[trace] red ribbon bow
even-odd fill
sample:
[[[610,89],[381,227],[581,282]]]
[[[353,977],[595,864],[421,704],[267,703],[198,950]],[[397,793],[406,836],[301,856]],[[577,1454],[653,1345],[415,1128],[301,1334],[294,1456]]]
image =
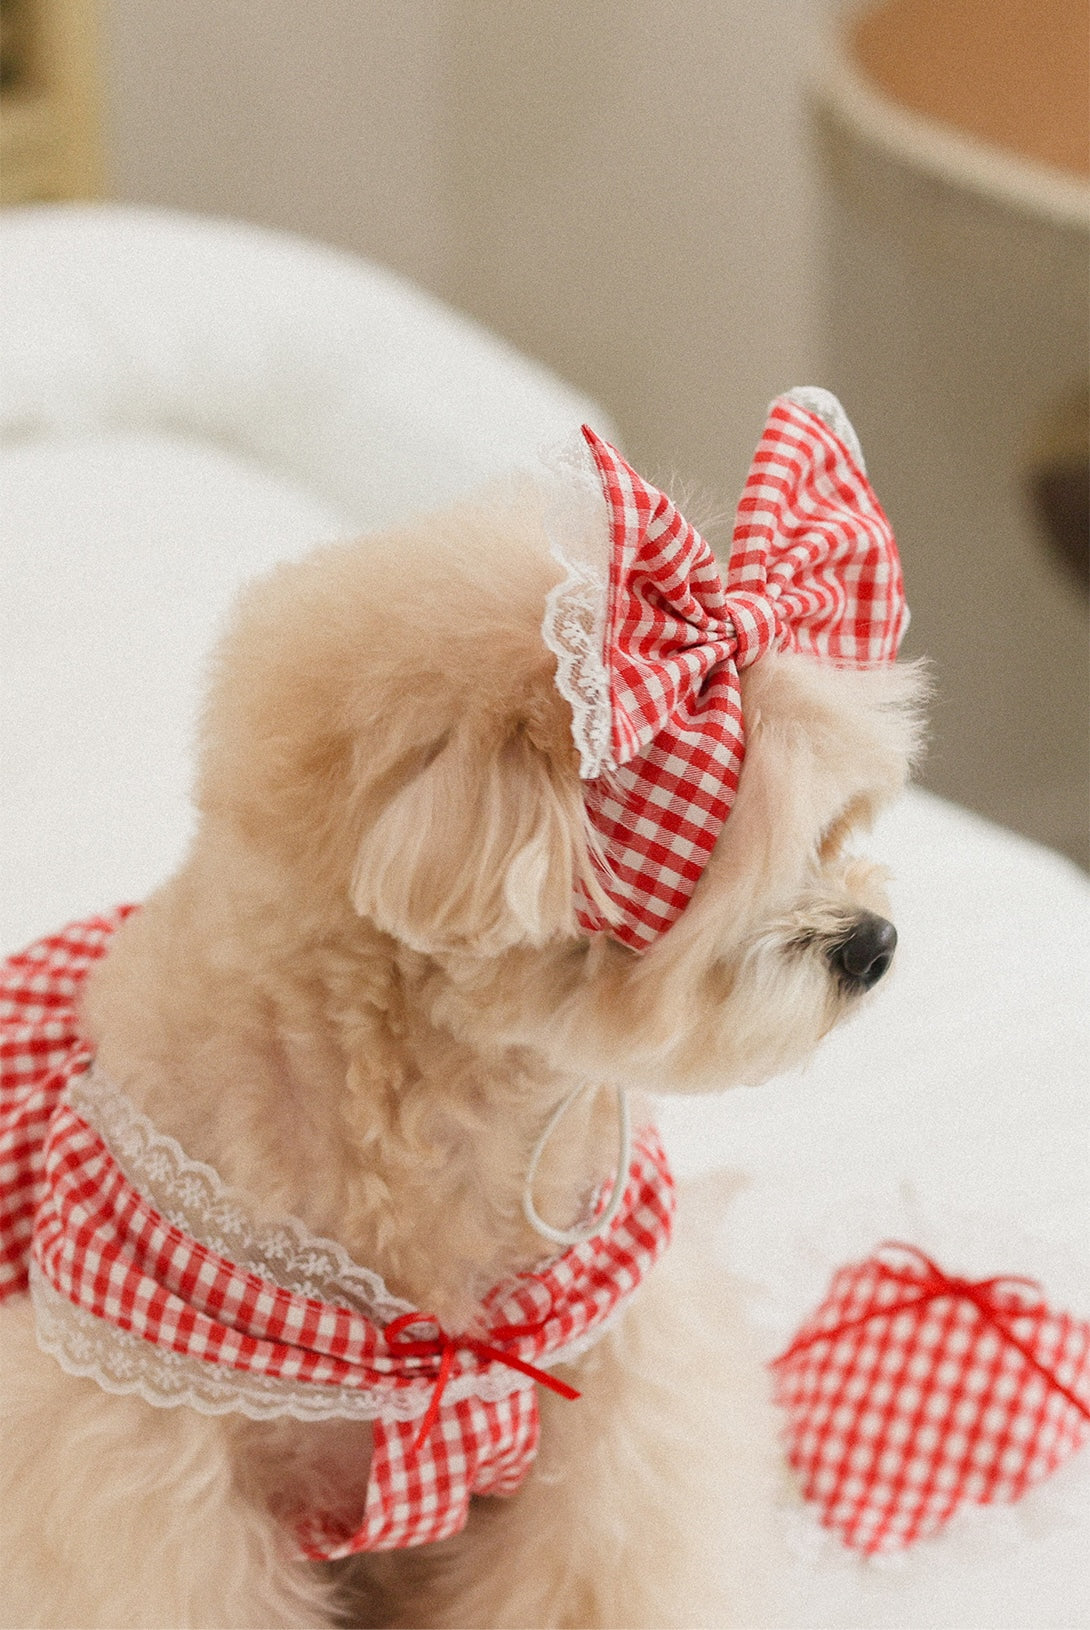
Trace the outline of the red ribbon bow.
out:
[[[912,1270],[900,1271],[883,1261],[876,1264],[884,1277],[902,1283],[913,1292],[902,1301],[877,1305],[855,1318],[841,1322],[832,1328],[816,1330],[798,1339],[773,1362],[778,1365],[819,1341],[828,1340],[868,1322],[877,1315],[888,1318],[946,1296],[958,1297],[971,1302],[984,1320],[992,1325],[1048,1383],[1090,1421],[1090,1408],[1048,1368],[1039,1361],[1030,1347],[1016,1336],[1010,1327],[1010,1320],[1043,1310],[1045,1304],[1041,1285],[1025,1276],[1003,1275],[977,1281],[949,1275],[919,1248],[901,1241],[885,1241],[879,1249],[903,1251],[923,1266],[924,1274]],[[1002,1291],[1012,1287],[1027,1288],[1036,1294],[1036,1302],[1031,1306],[1001,1300]]]
[[[436,1317],[427,1313],[410,1312],[395,1319],[384,1328],[385,1339],[392,1352],[404,1357],[439,1358],[440,1362],[434,1390],[413,1446],[413,1452],[417,1453],[426,1441],[437,1419],[443,1396],[459,1351],[468,1351],[490,1363],[500,1363],[531,1378],[568,1400],[579,1399],[579,1391],[544,1370],[493,1344],[541,1334],[545,1322],[495,1326],[490,1332],[493,1341],[486,1341],[467,1335],[451,1336],[444,1330]],[[431,1324],[436,1329],[433,1337],[405,1339],[405,1332],[415,1326]]]

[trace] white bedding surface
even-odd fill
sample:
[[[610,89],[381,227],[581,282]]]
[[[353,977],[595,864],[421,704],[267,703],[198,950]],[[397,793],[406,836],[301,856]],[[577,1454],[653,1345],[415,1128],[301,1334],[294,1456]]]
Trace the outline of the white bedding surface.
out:
[[[403,517],[524,458],[595,410],[550,377],[383,273],[308,245],[247,229],[131,212],[81,209],[10,213],[4,223],[5,357],[0,392],[0,513],[3,517],[0,670],[0,952],[79,914],[147,893],[176,864],[188,837],[192,734],[208,650],[236,585],[310,543]],[[918,792],[883,818],[874,846],[890,865],[901,946],[887,990],[799,1076],[716,1098],[663,1103],[666,1138],[682,1173],[731,1167],[748,1179],[723,1220],[722,1254],[756,1284],[755,1315],[770,1354],[820,1298],[831,1270],[888,1237],[912,1239],[957,1273],[1037,1275],[1055,1303],[1090,1317],[1090,1087],[1090,882],[1065,861]],[[799,1625],[1071,1626],[1090,1623],[1090,1453],[1013,1509],[971,1512],[895,1566],[864,1566],[796,1515],[785,1516],[785,1572],[797,1592]]]
[[[668,1147],[680,1172],[736,1169],[746,1182],[722,1220],[719,1242],[722,1258],[754,1285],[753,1315],[768,1357],[784,1349],[806,1314],[820,1301],[835,1267],[866,1257],[885,1239],[914,1242],[951,1272],[981,1279],[1005,1272],[1038,1278],[1055,1308],[1090,1316],[1090,1084],[1090,886],[1069,862],[925,794],[914,791],[880,821],[873,847],[895,871],[891,889],[900,940],[893,972],[855,1022],[832,1034],[806,1071],[711,1100],[677,1099],[659,1105]],[[1090,1451],[1082,1453],[1015,1507],[968,1508],[940,1536],[888,1561],[861,1563],[803,1512],[783,1507],[784,1574],[798,1627],[991,1627],[1072,1629],[1090,1624]]]
[[[167,874],[182,853],[190,828],[191,747],[203,667],[217,620],[239,584],[277,556],[287,557],[304,540],[338,534],[346,524],[333,508],[224,448],[157,430],[65,434],[0,449],[0,509],[4,524],[2,720],[4,769],[0,790],[5,878],[0,894],[0,946],[8,950],[47,926],[119,898],[140,898]]]

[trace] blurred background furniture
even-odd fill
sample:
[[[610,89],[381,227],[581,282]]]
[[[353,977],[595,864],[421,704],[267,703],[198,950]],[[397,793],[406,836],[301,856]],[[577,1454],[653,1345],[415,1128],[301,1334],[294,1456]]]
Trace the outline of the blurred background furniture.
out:
[[[102,74],[94,0],[0,0],[0,203],[100,197],[104,183],[104,159],[101,128]]]
[[[391,522],[473,486],[589,416],[610,434],[607,416],[589,400],[417,290],[356,258],[256,228],[153,211],[78,206],[10,212],[0,233],[5,301],[4,366],[0,374],[0,951],[9,951],[66,920],[149,892],[181,858],[192,826],[187,796],[201,683],[215,631],[239,582],[316,541]],[[721,1097],[664,1101],[661,1123],[678,1170],[687,1175],[739,1172],[746,1182],[719,1205],[721,1258],[754,1287],[752,1314],[764,1352],[778,1352],[823,1293],[832,1270],[889,1237],[913,1240],[955,1273],[1037,1275],[1056,1306],[1087,1315],[1086,1216],[1090,1153],[1085,1067],[1089,1042],[1090,882],[1068,862],[920,791],[883,818],[873,846],[890,864],[901,945],[889,985],[849,1028],[834,1033],[806,1073]],[[784,1495],[777,1574],[789,1600],[784,1623],[834,1627],[1070,1626],[1090,1618],[1090,1455],[1085,1452],[1016,1507],[969,1511],[893,1569],[863,1565]]]
[[[826,375],[862,426],[871,473],[899,536],[914,619],[907,649],[933,661],[938,693],[925,784],[1090,864],[1090,607],[1086,578],[1088,512],[1087,371],[1090,358],[1090,10],[1083,0],[888,0],[858,8],[828,31],[813,85],[828,184],[825,220]]]

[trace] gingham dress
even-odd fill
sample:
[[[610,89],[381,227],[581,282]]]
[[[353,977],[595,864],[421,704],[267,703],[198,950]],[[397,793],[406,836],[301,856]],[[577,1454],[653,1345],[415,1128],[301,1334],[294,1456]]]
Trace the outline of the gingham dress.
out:
[[[215,1188],[216,1174],[155,1133],[110,1084],[99,1080],[76,1016],[81,985],[126,914],[120,911],[71,926],[0,965],[0,1298],[32,1291],[41,1343],[68,1369],[161,1406],[188,1403],[207,1412],[238,1410],[253,1417],[354,1418],[372,1422],[373,1450],[365,1508],[357,1522],[306,1511],[294,1517],[301,1553],[315,1559],[416,1545],[447,1537],[465,1525],[471,1495],[509,1495],[524,1479],[537,1452],[539,1385],[577,1396],[549,1368],[572,1360],[602,1334],[669,1243],[674,1191],[664,1153],[652,1128],[637,1138],[622,1207],[608,1227],[538,1269],[500,1284],[484,1299],[473,1334],[447,1334],[428,1314],[390,1296],[376,1276],[351,1263],[337,1244],[312,1237],[295,1219],[257,1229],[234,1261],[217,1248],[238,1224],[239,1208],[226,1191],[216,1191],[211,1226],[198,1237],[179,1224],[176,1207],[193,1188]],[[133,1150],[155,1145],[148,1185],[129,1180]]]

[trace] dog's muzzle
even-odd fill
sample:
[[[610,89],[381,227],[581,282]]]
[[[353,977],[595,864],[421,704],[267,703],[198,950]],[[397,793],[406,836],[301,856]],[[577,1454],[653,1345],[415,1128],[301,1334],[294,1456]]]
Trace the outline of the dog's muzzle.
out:
[[[897,941],[896,929],[889,921],[871,912],[863,912],[855,922],[846,938],[833,945],[827,954],[831,967],[849,985],[862,990],[868,990],[880,979],[890,966]]]

